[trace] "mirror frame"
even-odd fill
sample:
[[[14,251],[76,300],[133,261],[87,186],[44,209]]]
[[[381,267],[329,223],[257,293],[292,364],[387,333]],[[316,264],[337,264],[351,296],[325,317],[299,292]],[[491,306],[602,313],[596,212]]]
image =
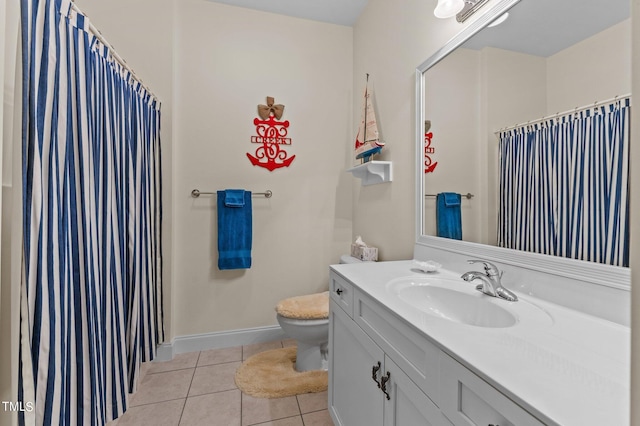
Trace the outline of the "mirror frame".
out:
[[[500,0],[475,21],[463,29],[440,49],[416,68],[415,81],[416,93],[415,97],[416,149],[416,245],[428,247],[474,258],[480,258],[555,275],[562,277],[629,291],[631,290],[630,279],[630,269],[622,267],[522,251],[481,244],[425,235],[423,234],[424,212],[424,197],[425,191],[423,165],[424,137],[424,116],[425,84],[424,73],[489,24],[522,0]]]

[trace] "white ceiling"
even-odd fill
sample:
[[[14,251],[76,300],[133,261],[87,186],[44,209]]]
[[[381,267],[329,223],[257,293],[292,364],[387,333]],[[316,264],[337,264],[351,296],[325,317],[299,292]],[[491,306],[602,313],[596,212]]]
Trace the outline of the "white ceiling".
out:
[[[624,20],[630,16],[630,0],[523,0],[509,11],[510,16],[504,23],[492,28],[486,28],[471,38],[463,47],[478,49],[488,46],[544,57],[550,56],[586,38],[596,34]],[[610,48],[615,49],[615,45]]]
[[[347,26],[352,26],[360,15],[369,0],[210,0],[216,2],[241,7],[253,9],[301,18]]]
[[[466,43],[465,47],[476,49],[489,46],[546,57],[558,52],[625,19],[630,16],[630,0],[523,0],[511,9],[509,19],[499,26],[483,30]],[[354,24],[369,0],[209,0],[215,2],[301,18],[349,26]],[[436,0],[421,0],[432,1],[435,8]]]

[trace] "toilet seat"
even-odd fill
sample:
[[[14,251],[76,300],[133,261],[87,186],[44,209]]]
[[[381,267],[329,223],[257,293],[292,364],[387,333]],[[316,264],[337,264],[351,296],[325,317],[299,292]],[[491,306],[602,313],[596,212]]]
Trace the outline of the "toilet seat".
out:
[[[329,291],[326,292],[300,296],[284,299],[277,304],[276,311],[280,316],[291,319],[306,320],[313,320],[328,319],[329,315]]]
[[[309,327],[319,325],[328,324],[328,318],[312,319],[300,319],[285,317],[279,314],[277,314],[278,321],[283,321],[290,325],[297,326]]]

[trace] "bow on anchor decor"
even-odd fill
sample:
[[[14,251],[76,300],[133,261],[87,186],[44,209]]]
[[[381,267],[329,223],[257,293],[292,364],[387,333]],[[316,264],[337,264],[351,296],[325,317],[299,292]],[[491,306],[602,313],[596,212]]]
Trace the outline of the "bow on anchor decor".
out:
[[[259,118],[257,116],[253,122],[256,127],[256,136],[251,136],[251,142],[261,144],[256,150],[254,155],[247,153],[246,154],[250,161],[255,166],[263,167],[271,171],[284,167],[289,167],[296,155],[289,157],[287,153],[281,146],[291,144],[291,138],[286,137],[288,132],[289,122],[288,120],[282,122],[278,121],[282,116],[284,111],[284,105],[274,103],[274,97],[267,97],[267,105],[258,105],[257,109]]]
[[[284,110],[284,105],[278,104],[274,105],[274,97],[267,97],[267,105],[258,105],[258,114],[263,120],[267,120],[272,112],[274,116],[278,120],[282,117]]]

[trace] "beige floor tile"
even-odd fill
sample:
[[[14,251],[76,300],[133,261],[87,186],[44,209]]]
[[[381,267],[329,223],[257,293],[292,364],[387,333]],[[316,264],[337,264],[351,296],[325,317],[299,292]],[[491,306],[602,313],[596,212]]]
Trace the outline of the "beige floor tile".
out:
[[[144,362],[140,364],[139,376],[138,380],[141,381],[142,381],[147,374],[149,370],[152,363],[153,362]]]
[[[193,396],[222,391],[237,389],[235,382],[235,372],[242,363],[238,361],[229,363],[204,366],[196,368],[189,392],[189,396]]]
[[[294,416],[296,417],[291,417],[283,419],[266,422],[257,424],[251,426],[304,426],[304,424],[301,416]]]
[[[194,425],[255,426],[333,426],[327,407],[327,392],[304,394],[293,397],[270,399],[255,398],[241,393],[235,385],[235,371],[241,365],[241,361],[259,352],[296,345],[294,338],[232,348],[218,349],[177,355],[172,361],[158,363],[148,363],[146,374],[139,383],[138,391],[131,399],[131,408],[120,418],[107,426],[172,425],[190,426]]]
[[[118,419],[117,426],[176,426],[179,424],[185,399],[180,399],[164,402],[131,407]],[[113,425],[109,422],[109,426]]]
[[[328,411],[329,410],[324,410],[311,413],[303,414],[303,421],[305,426],[334,426],[333,422]]]
[[[153,374],[147,374],[140,383],[137,392],[130,398],[130,405],[134,406],[178,399],[187,397],[188,392],[195,369],[186,369]]]
[[[197,364],[199,352],[188,352],[190,353],[176,354],[173,359],[169,361],[157,362],[151,362],[146,373],[151,374],[161,372],[171,371],[189,368],[195,368]]]
[[[180,426],[241,426],[241,392],[237,390],[228,391],[189,397],[186,402],[180,423]]]
[[[228,348],[208,350],[200,352],[200,356],[198,360],[198,366],[218,364],[236,361],[242,361],[242,346]]]
[[[283,347],[281,341],[273,341],[271,342],[267,342],[248,345],[243,346],[243,360],[247,359],[251,356],[257,353],[269,350],[275,349],[279,349]]]
[[[263,398],[254,398],[246,394],[242,394],[242,424],[246,426],[296,416],[300,414],[297,401],[294,396],[282,398],[269,399]]]
[[[307,413],[316,411],[325,410],[328,408],[328,391],[322,392],[301,394],[297,395],[297,397],[300,408],[301,413]]]

